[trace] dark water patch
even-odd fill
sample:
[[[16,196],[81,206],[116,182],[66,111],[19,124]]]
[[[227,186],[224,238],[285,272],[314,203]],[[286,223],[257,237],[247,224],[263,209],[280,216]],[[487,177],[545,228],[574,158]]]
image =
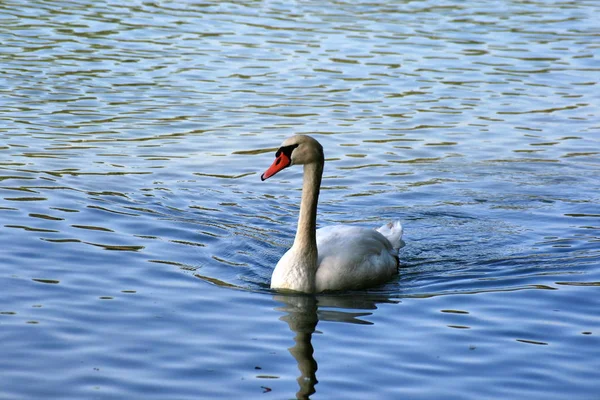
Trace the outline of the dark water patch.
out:
[[[516,339],[517,342],[529,344],[546,346],[549,344],[545,342],[531,340],[523,339]]]
[[[64,218],[56,217],[48,215],[42,214],[30,213],[29,216],[33,218],[38,218],[53,221],[60,221],[64,220]]]
[[[22,202],[26,202],[45,201],[49,199],[42,197],[41,197],[6,197],[3,199],[9,201]]]
[[[35,232],[59,232],[56,230],[46,229],[42,228],[38,228],[25,226],[15,225],[3,225],[7,228],[11,228],[22,229],[26,231]]]
[[[58,284],[61,282],[57,280],[45,279],[34,278],[33,281],[41,283],[50,284]]]

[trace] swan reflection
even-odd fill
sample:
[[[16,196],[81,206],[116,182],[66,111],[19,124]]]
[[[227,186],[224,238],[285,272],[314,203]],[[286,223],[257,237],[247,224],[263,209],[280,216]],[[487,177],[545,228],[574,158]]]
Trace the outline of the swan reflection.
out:
[[[279,319],[285,321],[294,335],[294,345],[288,349],[296,361],[300,374],[297,380],[299,389],[296,395],[296,399],[307,399],[316,392],[315,386],[318,382],[317,375],[318,364],[314,357],[314,349],[312,345],[312,336],[320,319],[322,321],[340,322],[358,324],[374,324],[361,318],[371,315],[372,311],[356,311],[360,310],[376,310],[378,303],[395,303],[399,301],[390,299],[384,296],[366,296],[362,295],[356,296],[323,295],[319,296],[300,294],[277,294],[272,298],[283,305],[275,309],[286,313]]]

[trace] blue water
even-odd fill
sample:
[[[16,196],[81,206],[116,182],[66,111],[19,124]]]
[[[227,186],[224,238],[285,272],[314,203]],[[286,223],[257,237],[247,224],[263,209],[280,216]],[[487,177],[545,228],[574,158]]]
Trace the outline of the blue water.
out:
[[[428,1],[412,2],[106,2],[37,1],[0,3],[0,399],[212,399],[217,398],[410,399],[598,399],[600,391],[600,63],[600,4],[595,1],[489,2]],[[271,270],[293,240],[300,196],[301,169],[289,168],[267,182],[259,182],[280,143],[291,134],[310,134],[322,143],[327,157],[317,220],[320,226],[341,222],[373,227],[400,218],[405,230],[400,276],[383,286],[364,291],[313,296],[279,294],[269,289]]]

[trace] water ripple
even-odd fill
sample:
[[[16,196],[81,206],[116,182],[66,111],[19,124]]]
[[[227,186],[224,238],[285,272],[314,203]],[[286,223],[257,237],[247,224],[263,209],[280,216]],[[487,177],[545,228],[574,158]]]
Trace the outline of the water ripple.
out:
[[[600,209],[597,36],[600,10],[594,1],[507,2],[500,8],[473,2],[227,2],[157,2],[5,1],[0,6],[2,126],[0,130],[0,282],[4,296],[0,310],[1,342],[10,344],[0,362],[2,394],[12,398],[235,398],[252,396],[347,398],[447,397],[470,398],[595,398],[599,327],[598,308]],[[348,223],[375,227],[390,219],[402,219],[406,231],[399,278],[373,290],[315,297],[276,295],[268,288],[271,270],[293,239],[300,195],[300,169],[290,169],[265,184],[258,180],[281,140],[294,133],[312,134],[325,146],[326,162],[318,224]]]

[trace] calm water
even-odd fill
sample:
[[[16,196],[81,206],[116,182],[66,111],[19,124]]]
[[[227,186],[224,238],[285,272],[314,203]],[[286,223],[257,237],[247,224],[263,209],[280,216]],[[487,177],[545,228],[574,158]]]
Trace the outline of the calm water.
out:
[[[381,2],[259,1],[247,2],[37,1],[0,3],[0,399],[125,399],[302,398],[325,399],[509,399],[600,399],[600,4],[596,1],[508,1],[504,2],[410,1]],[[311,134],[324,144],[327,160],[319,213],[319,225],[341,222],[374,227],[398,218],[405,226],[401,276],[385,286],[362,292],[311,296],[280,295],[268,289],[271,270],[294,238],[302,171],[293,168],[262,184],[259,176],[272,162],[274,150],[285,137],[297,133]]]

